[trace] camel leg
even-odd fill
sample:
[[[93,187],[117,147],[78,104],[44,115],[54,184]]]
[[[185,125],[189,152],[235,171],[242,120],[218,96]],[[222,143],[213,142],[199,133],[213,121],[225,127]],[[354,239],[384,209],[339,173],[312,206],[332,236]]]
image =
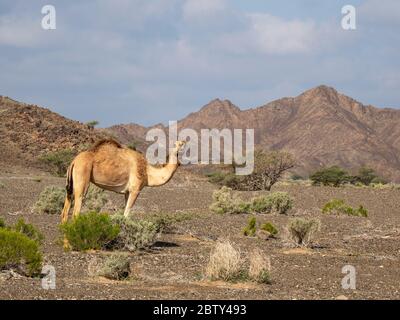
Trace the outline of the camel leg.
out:
[[[125,209],[124,214],[125,217],[129,217],[129,215],[130,211],[134,204],[139,194],[140,190],[136,189],[129,192],[128,200],[126,201],[126,205]]]
[[[62,221],[62,223],[64,223],[68,221],[69,209],[70,211],[72,196],[73,195],[67,194],[65,200],[64,207],[61,215]]]
[[[85,167],[79,168],[76,164],[73,172],[74,190],[74,205],[73,216],[75,217],[79,216],[83,200],[86,194],[89,187],[90,181],[90,168]]]
[[[125,207],[126,207],[129,197],[130,192],[129,194],[129,192],[125,192],[124,197],[125,195],[125,203],[124,201]]]

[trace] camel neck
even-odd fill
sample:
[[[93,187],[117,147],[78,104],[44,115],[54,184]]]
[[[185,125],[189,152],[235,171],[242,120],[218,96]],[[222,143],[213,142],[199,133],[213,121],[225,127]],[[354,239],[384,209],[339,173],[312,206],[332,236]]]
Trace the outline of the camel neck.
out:
[[[171,179],[177,168],[179,166],[177,152],[171,152],[169,156],[168,163],[164,166],[160,168],[155,167],[151,165],[148,165],[147,170],[148,182],[148,186],[160,186],[165,184]]]

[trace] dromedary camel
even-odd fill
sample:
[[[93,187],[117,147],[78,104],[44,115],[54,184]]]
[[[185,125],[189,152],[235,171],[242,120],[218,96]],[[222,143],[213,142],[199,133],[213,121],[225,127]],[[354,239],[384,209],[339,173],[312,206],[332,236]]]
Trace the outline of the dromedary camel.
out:
[[[62,222],[67,222],[72,200],[72,196],[74,196],[74,203],[73,216],[79,215],[81,208],[83,199],[87,192],[90,182],[101,188],[119,193],[125,194],[125,208],[124,215],[128,216],[130,211],[143,187],[148,186],[160,186],[166,184],[172,177],[179,165],[178,154],[185,144],[184,140],[175,142],[175,147],[170,151],[168,163],[162,167],[156,167],[149,164],[143,154],[123,146],[116,141],[110,139],[97,142],[90,150],[82,152],[76,156],[69,167],[67,172],[66,185],[67,193],[62,214]]]

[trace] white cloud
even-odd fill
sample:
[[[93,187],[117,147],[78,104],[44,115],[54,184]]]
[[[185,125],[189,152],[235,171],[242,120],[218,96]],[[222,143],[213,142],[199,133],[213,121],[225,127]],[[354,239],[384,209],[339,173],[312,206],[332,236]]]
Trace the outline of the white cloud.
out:
[[[270,53],[302,53],[311,51],[316,43],[317,33],[315,23],[308,21],[293,20],[289,21],[267,14],[248,14],[251,22],[250,37],[254,42],[254,44],[261,52]]]
[[[18,15],[5,15],[0,17],[0,45],[19,47],[31,47],[36,45],[41,42],[41,36],[43,35],[43,31],[41,28],[41,16],[38,16],[37,20],[32,19],[31,17],[27,17]]]
[[[372,27],[378,27],[384,25],[393,26],[393,24],[398,25],[400,24],[400,1],[396,0],[366,0],[359,8],[358,12],[358,16],[360,21],[368,23]]]
[[[210,16],[223,11],[226,7],[226,0],[186,0],[183,6],[183,16],[185,20],[189,21],[193,19],[199,19]]]

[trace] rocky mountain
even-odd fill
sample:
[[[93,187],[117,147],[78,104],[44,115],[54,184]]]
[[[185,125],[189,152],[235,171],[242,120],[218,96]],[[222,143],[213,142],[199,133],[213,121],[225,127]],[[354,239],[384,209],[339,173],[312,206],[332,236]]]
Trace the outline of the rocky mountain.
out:
[[[92,143],[104,135],[102,132],[98,132],[79,122],[68,119],[47,109],[34,105],[30,105],[18,102],[6,97],[0,96],[0,163],[4,164],[25,166],[38,165],[38,157],[42,154],[52,151],[63,149],[80,149]]]
[[[253,109],[242,110],[227,100],[213,100],[198,111],[190,114],[178,122],[180,128],[192,128],[198,130],[205,128],[244,128],[254,128],[256,144],[262,148],[288,151],[294,154],[298,163],[296,171],[301,174],[306,175],[318,168],[330,165],[339,165],[352,170],[364,165],[374,168],[383,176],[396,181],[400,181],[400,110],[367,106],[351,98],[339,93],[335,89],[325,86],[320,86],[305,92],[297,97],[280,99]],[[133,124],[115,125],[107,130],[124,141],[144,141],[147,128]]]

